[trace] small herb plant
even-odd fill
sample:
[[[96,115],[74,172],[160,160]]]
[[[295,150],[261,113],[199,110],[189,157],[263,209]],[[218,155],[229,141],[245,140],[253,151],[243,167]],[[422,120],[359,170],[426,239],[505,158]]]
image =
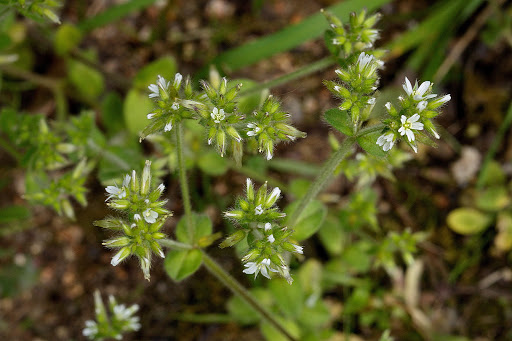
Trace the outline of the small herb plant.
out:
[[[231,81],[212,70],[209,79],[195,83],[191,77],[162,68],[147,90],[150,105],[140,130],[140,142],[147,140],[159,153],[145,158],[137,142],[125,140],[115,146],[116,126],[108,127],[105,133],[98,129],[90,111],[65,121],[49,122],[45,117],[21,115],[10,109],[3,109],[0,127],[17,149],[24,153],[16,158],[27,170],[27,201],[52,207],[57,212],[73,220],[75,215],[71,199],[86,207],[87,176],[95,170],[105,187],[106,203],[114,213],[95,222],[95,226],[109,230],[110,236],[102,244],[112,250],[112,266],[137,259],[145,279],[150,280],[153,255],[164,258],[165,270],[173,280],[182,281],[204,266],[236,295],[228,303],[227,308],[232,318],[243,324],[259,324],[267,340],[308,340],[331,339],[339,333],[334,326],[342,319],[345,326],[357,315],[364,325],[382,330],[381,340],[392,340],[388,329],[391,324],[384,297],[369,279],[370,271],[383,268],[392,277],[402,264],[413,266],[417,243],[425,239],[425,233],[383,230],[377,219],[377,195],[371,187],[377,176],[393,179],[392,169],[401,167],[411,156],[399,149],[400,141],[417,153],[420,143],[432,145],[440,136],[433,122],[451,95],[436,95],[430,81],[403,81],[403,92],[396,101],[384,103],[378,111],[380,77],[385,51],[373,48],[380,33],[375,27],[381,15],[352,14],[347,24],[325,10],[329,28],[323,37],[336,65],[334,80],[325,80],[324,84],[340,104],[324,112],[324,119],[343,139],[331,136],[332,154],[316,172],[313,182],[295,179],[287,189],[274,185],[274,179],[251,173],[232,197],[230,207],[223,209],[223,218],[230,231],[214,225],[208,216],[198,211],[190,192],[188,171],[194,167],[190,151],[199,143],[202,157],[213,161],[202,166],[203,171],[216,175],[228,166],[243,172],[248,155],[260,154],[264,162],[274,160],[279,143],[307,139],[306,134],[293,126],[290,113],[283,109],[279,99],[263,91],[244,90],[245,82]],[[88,320],[82,333],[91,340],[120,339],[123,333],[143,329],[136,314],[138,306],[125,307],[109,297],[109,314],[97,291],[94,295],[96,321]],[[243,266],[242,272],[255,279],[261,274],[254,288],[247,290],[208,254],[207,248],[217,246],[235,248]],[[332,178],[341,173],[356,184],[346,203],[328,206],[318,198]],[[167,170],[177,173],[183,209],[178,215],[168,210],[168,194],[161,178]],[[21,1],[7,4],[20,12],[29,11],[58,22],[51,1],[33,1],[24,8]],[[326,292],[339,285],[343,286],[346,300],[342,316],[331,317]],[[321,243],[331,260],[325,264],[308,256],[307,240],[317,232]],[[168,219],[179,219],[174,233],[166,228]],[[246,104],[252,97],[257,99],[248,111]],[[284,192],[297,200],[287,203]]]

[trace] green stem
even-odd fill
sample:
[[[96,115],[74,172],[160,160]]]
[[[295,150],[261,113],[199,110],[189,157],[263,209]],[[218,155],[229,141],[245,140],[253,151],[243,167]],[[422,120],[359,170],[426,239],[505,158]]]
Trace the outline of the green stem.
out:
[[[481,189],[484,184],[488,170],[488,166],[490,162],[494,157],[496,153],[498,148],[501,144],[506,132],[509,128],[512,123],[512,102],[511,102],[504,120],[500,126],[496,135],[490,147],[485,156],[477,181],[477,188]]]
[[[250,88],[240,90],[240,95],[245,96],[256,93],[263,90],[268,88],[272,88],[306,76],[323,69],[327,68],[335,63],[335,59],[331,56],[329,56],[312,63],[304,66],[297,70],[287,74],[281,76],[266,82],[262,83]]]
[[[336,168],[349,152],[355,142],[355,137],[347,137],[340,146],[340,147],[324,164],[314,182],[310,186],[308,191],[305,196],[303,196],[297,207],[288,219],[287,224],[291,229],[297,222],[300,215],[311,201],[323,190],[327,183],[331,178]]]
[[[191,242],[194,241],[194,229],[192,217],[192,209],[187,177],[186,174],[186,168],[184,155],[183,136],[183,123],[179,122],[176,126],[176,141],[178,165],[179,178],[182,195],[182,198],[189,239]]]
[[[172,249],[185,250],[189,250],[193,248],[193,246],[179,242],[169,239],[163,239],[158,242],[163,246]]]
[[[209,271],[215,276],[227,287],[235,294],[237,295],[253,308],[268,322],[284,336],[292,341],[296,340],[286,329],[273,315],[270,311],[262,305],[237,281],[209,256],[206,252],[202,251],[204,264]]]
[[[121,168],[123,170],[129,171],[130,169],[130,165],[121,158],[106,149],[99,146],[91,139],[88,139],[87,143],[89,148],[90,148],[96,153],[103,158],[115,164]]]

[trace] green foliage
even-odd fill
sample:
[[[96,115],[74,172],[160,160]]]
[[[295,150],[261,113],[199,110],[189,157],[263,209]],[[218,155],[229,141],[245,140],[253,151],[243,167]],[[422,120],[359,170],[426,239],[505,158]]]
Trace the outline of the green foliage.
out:
[[[176,281],[180,281],[188,277],[196,272],[200,267],[202,263],[202,254],[200,250],[195,249],[193,250],[173,250],[167,253],[164,266],[167,273],[172,279]]]

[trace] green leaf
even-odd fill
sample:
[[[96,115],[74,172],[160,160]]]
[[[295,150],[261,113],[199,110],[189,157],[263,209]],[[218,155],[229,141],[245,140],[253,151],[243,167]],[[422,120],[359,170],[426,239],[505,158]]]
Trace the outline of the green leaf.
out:
[[[140,11],[156,2],[158,0],[138,0],[136,1],[131,1],[125,2],[115,6],[110,7],[103,12],[95,15],[82,21],[78,26],[83,32],[87,32],[99,27],[105,26],[106,25],[117,21],[131,13]]]
[[[357,137],[356,139],[361,148],[362,148],[367,152],[372,155],[378,157],[384,157],[388,154],[384,151],[383,151],[382,147],[376,144],[377,140],[381,134],[380,130],[376,132],[374,132]]]
[[[266,340],[273,341],[289,341],[289,339],[285,336],[272,325],[265,321],[263,321],[260,326],[262,334],[263,334]],[[297,340],[301,340],[301,330],[297,323],[292,320],[288,319],[284,319],[280,317],[275,317],[280,323],[287,331],[287,332]]]
[[[326,111],[324,115],[325,120],[334,128],[346,135],[350,136],[354,136],[353,128],[353,124],[349,115],[347,111],[343,111],[336,108],[334,108]]]
[[[349,297],[346,301],[344,307],[344,311],[348,314],[352,314],[360,311],[366,307],[368,303],[370,297],[370,293],[368,288],[362,287],[357,287],[354,291]]]
[[[312,307],[305,306],[299,319],[300,325],[309,327],[309,329],[316,330],[320,329],[324,326],[328,324],[331,318],[330,312],[327,306],[324,301],[318,300]]]
[[[476,203],[477,208],[482,210],[495,212],[500,211],[509,205],[510,199],[506,188],[502,187],[493,187],[480,192],[477,194]]]
[[[202,263],[202,254],[200,250],[196,249],[190,250],[172,250],[167,253],[164,263],[164,266],[167,273],[172,279],[176,281],[180,281],[186,278],[194,273],[198,270]]]
[[[230,315],[238,322],[244,325],[254,324],[261,320],[261,315],[256,311],[248,304],[238,296],[232,296],[227,303],[227,309]],[[269,307],[271,306],[273,301],[270,293],[268,290],[261,288],[255,288],[250,290],[250,292],[257,301],[264,306]]]
[[[194,242],[191,242],[188,233],[186,218],[187,217],[183,216],[178,223],[176,229],[176,234],[177,240],[184,243],[193,245],[201,238],[212,234],[212,223],[208,216],[204,214],[193,213],[192,219],[194,226]]]
[[[151,121],[147,119],[147,114],[150,113],[154,106],[153,102],[149,99],[148,95],[141,92],[135,89],[131,89],[127,94],[125,98],[123,109],[125,122],[129,132],[137,136],[141,130],[142,131],[144,127],[148,125]]]
[[[104,80],[102,74],[90,67],[80,62],[73,60],[68,60],[68,67],[69,79],[71,83],[77,90],[81,95],[92,101],[98,98],[102,93],[104,89]]]
[[[118,94],[114,92],[109,92],[104,98],[101,104],[102,120],[105,127],[110,134],[114,134],[122,130],[125,126],[123,114],[123,104],[122,100]]]
[[[292,194],[294,197],[299,198],[303,197],[307,192],[311,183],[311,181],[304,179],[294,179],[290,181],[289,188],[288,190],[290,194]]]
[[[299,45],[308,40],[320,37],[328,26],[327,22],[321,13],[316,13],[297,24],[289,26],[273,34],[250,42],[236,48],[230,50],[218,56],[211,62],[219,67],[225,67],[230,70],[234,71],[281,52],[289,50]],[[391,1],[389,0],[347,0],[329,7],[327,10],[337,16],[348,19],[350,13],[365,8],[370,12],[379,7]],[[200,78],[207,74],[207,67],[200,74]]]
[[[136,75],[133,83],[133,87],[138,89],[142,91],[148,91],[147,88],[150,84],[156,83],[158,74],[167,80],[172,82],[177,71],[177,64],[175,59],[171,56],[165,56],[154,61],[143,67]]]
[[[447,218],[447,222],[449,227],[454,231],[460,234],[467,235],[476,234],[486,229],[491,224],[492,220],[492,216],[472,208],[463,207],[454,210],[450,212]]]
[[[200,156],[198,161],[198,165],[201,170],[207,174],[214,176],[219,176],[224,174],[228,169],[228,164],[227,160],[216,153],[217,152],[210,151]]]
[[[300,315],[302,311],[304,298],[300,281],[294,281],[291,285],[285,280],[280,278],[278,279],[274,279],[270,281],[268,287],[274,298],[279,308],[285,316],[292,318],[296,318]]]
[[[82,32],[76,27],[70,24],[66,23],[61,25],[60,25],[55,35],[55,50],[58,55],[62,56],[68,54],[72,50],[79,44],[82,39]]]
[[[333,216],[328,216],[326,220],[319,231],[319,235],[320,239],[327,250],[331,255],[338,255],[342,252],[345,238],[342,227],[339,222],[337,218]]]
[[[297,220],[296,224],[293,227],[294,231],[293,238],[299,241],[306,239],[313,235],[321,226],[324,221],[327,211],[326,207],[319,201],[315,200],[315,201],[310,202],[308,206],[304,209]],[[293,211],[294,212],[300,202],[297,201],[287,206],[284,211],[289,217]],[[286,220],[284,224],[286,225]]]

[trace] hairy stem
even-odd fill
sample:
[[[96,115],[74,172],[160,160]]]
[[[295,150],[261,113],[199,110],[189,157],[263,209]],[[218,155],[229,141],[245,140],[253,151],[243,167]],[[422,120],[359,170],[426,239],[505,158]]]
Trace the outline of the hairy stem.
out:
[[[235,294],[241,298],[254,309],[268,322],[284,336],[292,341],[296,340],[274,316],[268,309],[263,306],[234,278],[228,273],[204,251],[202,251],[204,263],[207,269]]]
[[[297,70],[292,72],[273,79],[269,81],[262,83],[250,88],[240,90],[240,95],[244,96],[256,93],[265,89],[275,87],[306,76],[318,71],[326,68],[334,64],[336,62],[332,56],[329,56],[312,63],[304,66]]]
[[[184,154],[183,137],[183,123],[179,122],[175,128],[177,153],[178,159],[178,164],[179,180],[182,194],[182,198],[184,209],[189,239],[192,243],[194,240],[194,229],[192,217],[192,209],[190,196],[187,176],[186,175],[186,170]]]
[[[288,227],[292,228],[297,222],[300,215],[311,201],[323,190],[330,179],[331,179],[335,169],[345,157],[351,149],[355,141],[355,137],[347,137],[340,146],[340,148],[326,161],[321,169],[319,174],[315,180],[310,186],[305,196],[303,196],[294,212],[290,216],[287,222]]]

